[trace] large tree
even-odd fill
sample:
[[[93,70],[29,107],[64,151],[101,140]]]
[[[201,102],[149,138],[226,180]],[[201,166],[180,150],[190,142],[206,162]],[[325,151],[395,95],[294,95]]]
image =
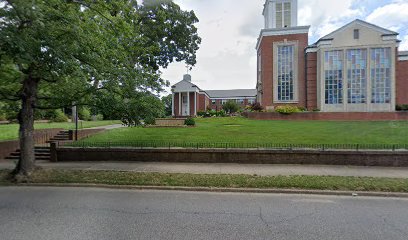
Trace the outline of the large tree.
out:
[[[193,11],[182,11],[178,5],[168,0],[145,0],[142,5],[133,0],[0,0],[0,69],[3,73],[0,80],[0,98],[10,101],[17,101],[22,104],[18,116],[20,126],[19,133],[21,157],[15,171],[18,176],[29,176],[35,167],[33,131],[34,127],[34,112],[38,109],[47,109],[75,105],[91,104],[93,98],[98,97],[101,90],[130,98],[133,91],[135,98],[147,98],[152,94],[159,94],[168,83],[160,78],[160,68],[166,68],[172,61],[183,61],[193,66],[200,41],[194,24],[198,21]],[[143,101],[138,109],[141,113],[147,106]]]

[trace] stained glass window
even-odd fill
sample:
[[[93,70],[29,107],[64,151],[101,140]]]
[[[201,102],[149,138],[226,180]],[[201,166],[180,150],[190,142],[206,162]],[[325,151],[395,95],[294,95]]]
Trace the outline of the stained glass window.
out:
[[[335,51],[326,51],[324,59],[325,59],[324,67],[325,75],[325,104],[343,104],[343,51],[341,50]]]

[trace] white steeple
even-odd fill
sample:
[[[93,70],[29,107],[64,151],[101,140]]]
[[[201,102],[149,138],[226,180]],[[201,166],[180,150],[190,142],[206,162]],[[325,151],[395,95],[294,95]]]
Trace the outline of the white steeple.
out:
[[[292,27],[296,27],[297,25],[298,12],[297,5],[298,0],[266,0],[264,7],[263,13],[265,20],[265,29],[283,28]]]

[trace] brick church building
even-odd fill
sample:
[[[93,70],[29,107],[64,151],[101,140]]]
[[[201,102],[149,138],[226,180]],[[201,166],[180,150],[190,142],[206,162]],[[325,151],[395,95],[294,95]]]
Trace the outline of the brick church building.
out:
[[[318,109],[322,112],[394,112],[397,105],[408,104],[408,52],[399,51],[398,33],[361,20],[356,20],[323,37],[313,44],[309,44],[309,32],[310,26],[298,26],[297,22],[298,16],[297,0],[266,0],[263,12],[265,28],[261,30],[256,47],[257,53],[257,79],[256,90],[225,90],[221,99],[234,99],[243,104],[255,101],[259,102],[266,110],[273,110],[276,106],[285,105],[294,105],[311,110]],[[195,115],[197,111],[204,111],[209,105],[212,109],[216,99],[193,84],[190,76],[173,86],[173,116]],[[183,106],[190,111],[182,111]]]

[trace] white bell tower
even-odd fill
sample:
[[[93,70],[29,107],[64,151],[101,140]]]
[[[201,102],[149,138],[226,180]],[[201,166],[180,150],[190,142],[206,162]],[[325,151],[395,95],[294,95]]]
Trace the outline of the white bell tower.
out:
[[[298,0],[266,0],[264,7],[263,13],[265,21],[265,29],[277,29],[288,28],[297,26],[298,14]]]

